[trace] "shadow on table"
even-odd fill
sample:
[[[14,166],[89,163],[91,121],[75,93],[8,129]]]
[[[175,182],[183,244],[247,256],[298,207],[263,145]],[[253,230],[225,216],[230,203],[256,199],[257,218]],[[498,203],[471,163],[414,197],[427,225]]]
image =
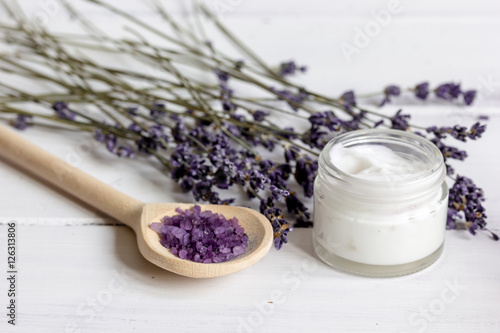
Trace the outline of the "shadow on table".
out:
[[[221,291],[221,287],[225,289],[239,286],[240,289],[242,281],[247,281],[256,278],[251,276],[259,274],[257,270],[251,270],[247,269],[227,276],[205,279],[195,279],[175,274],[158,267],[145,259],[141,254],[138,248],[136,237],[133,231],[126,227],[114,227],[115,233],[115,254],[117,258],[124,266],[126,274],[133,282],[134,287],[140,288],[141,292],[167,295],[171,294],[173,289],[186,291],[185,299],[195,299],[201,296],[215,294]]]

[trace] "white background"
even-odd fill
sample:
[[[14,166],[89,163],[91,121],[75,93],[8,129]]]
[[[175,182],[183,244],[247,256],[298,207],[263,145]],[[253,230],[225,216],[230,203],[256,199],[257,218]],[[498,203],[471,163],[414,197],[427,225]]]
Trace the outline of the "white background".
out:
[[[137,249],[133,232],[124,227],[109,225],[114,222],[56,189],[49,187],[2,161],[0,166],[0,252],[5,252],[6,222],[13,220],[19,223],[18,325],[13,329],[1,314],[0,327],[1,332],[73,332],[126,332],[166,331],[171,332],[305,332],[500,332],[500,245],[482,233],[475,237],[463,232],[447,231],[445,251],[438,262],[425,271],[406,277],[387,279],[361,278],[332,270],[320,262],[313,253],[310,230],[296,230],[290,236],[290,242],[280,252],[273,250],[255,266],[230,276],[207,280],[191,280],[162,270],[144,260]],[[292,59],[309,66],[308,74],[300,79],[301,83],[334,97],[348,89],[364,92],[378,91],[390,82],[409,87],[426,79],[435,84],[453,80],[479,90],[479,101],[469,108],[433,100],[427,104],[404,97],[383,110],[392,113],[400,106],[413,115],[416,123],[427,125],[449,122],[471,125],[479,115],[489,115],[488,131],[480,141],[468,144],[469,161],[455,164],[457,171],[472,177],[486,191],[489,228],[499,232],[500,178],[498,168],[500,74],[499,60],[500,1],[401,1],[402,11],[391,16],[390,22],[348,61],[339,48],[342,43],[354,44],[356,29],[362,29],[374,19],[373,12],[386,9],[389,1],[304,1],[221,0],[206,2],[226,10],[222,16],[226,24],[269,63]],[[95,144],[87,151],[78,150],[89,143],[88,137],[33,128],[22,135],[65,160],[76,152],[80,158],[78,167],[120,190],[146,202],[189,201],[190,197],[184,196],[160,169],[141,160],[119,161]],[[47,11],[46,1],[22,1],[30,17],[46,12],[49,26],[60,29],[71,23],[63,11]],[[82,6],[82,11],[97,22],[120,31],[121,25],[106,13],[91,6]],[[155,20],[151,11],[129,0],[119,6],[140,18]],[[166,1],[178,18],[185,19],[189,6],[175,1]],[[2,274],[0,286],[0,308],[5,309],[7,287]],[[91,316],[87,303],[94,297],[104,301]],[[5,271],[6,254],[0,254],[0,270]],[[123,274],[123,284],[115,283],[116,274]],[[106,298],[111,289],[115,291],[110,299]],[[214,42],[226,45],[215,37]]]

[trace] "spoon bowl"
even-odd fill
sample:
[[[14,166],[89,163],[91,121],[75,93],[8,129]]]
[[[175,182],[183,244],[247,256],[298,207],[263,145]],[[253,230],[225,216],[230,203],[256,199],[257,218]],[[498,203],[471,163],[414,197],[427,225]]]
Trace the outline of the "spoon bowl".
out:
[[[199,263],[179,258],[172,253],[160,243],[160,235],[150,227],[152,223],[159,222],[163,217],[177,215],[176,208],[187,209],[195,205],[188,203],[167,203],[145,204],[115,189],[65,162],[28,141],[0,124],[0,156],[11,161],[26,170],[42,178],[132,228],[136,233],[139,250],[145,259],[162,268],[177,274],[194,278],[208,278],[221,276],[237,272],[257,262],[269,251],[273,242],[273,231],[270,223],[265,216],[249,208],[221,205],[200,205],[202,210],[207,210],[224,215],[228,219],[236,217],[248,236],[248,246],[245,253],[229,261],[221,263]]]
[[[230,274],[238,271],[253,264],[263,257],[269,250],[272,244],[272,228],[266,217],[256,211],[242,207],[219,205],[199,205],[203,211],[207,210],[221,214],[228,218],[236,217],[248,236],[248,245],[245,253],[227,262],[206,264],[182,259],[174,255],[160,243],[160,235],[150,227],[151,223],[158,222],[164,217],[179,214],[174,210],[179,207],[183,210],[193,208],[194,204],[146,204],[143,209],[140,225],[140,230],[136,231],[139,250],[146,259],[156,265],[172,272],[182,275],[197,278],[210,278]]]

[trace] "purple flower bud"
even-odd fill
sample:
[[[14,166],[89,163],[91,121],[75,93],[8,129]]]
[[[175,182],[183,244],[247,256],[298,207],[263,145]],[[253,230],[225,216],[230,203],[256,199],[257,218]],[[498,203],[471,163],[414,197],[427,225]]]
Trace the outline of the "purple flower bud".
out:
[[[388,96],[399,96],[401,91],[399,87],[394,85],[390,85],[385,88],[384,93]]]
[[[431,140],[440,150],[445,160],[445,162],[448,158],[460,160],[463,160],[468,157],[466,151],[459,150],[458,148],[446,145],[437,137]]]
[[[352,90],[344,92],[344,93],[341,95],[340,100],[342,104],[345,108],[350,109],[354,106],[356,106],[356,100],[354,92]]]
[[[128,129],[134,132],[139,133],[143,130],[142,129],[137,123],[133,122],[128,126]]]
[[[391,118],[391,128],[401,130],[407,130],[409,126],[408,120],[412,117],[408,114],[401,114],[402,110],[398,110],[396,114]]]
[[[106,140],[106,135],[102,132],[103,131],[99,128],[95,130],[94,137],[98,142],[104,143]]]
[[[450,96],[454,99],[458,98],[460,96],[461,92],[460,84],[458,84],[450,83],[450,88],[449,92]]]
[[[133,158],[135,157],[135,153],[131,147],[129,146],[119,146],[116,151],[116,155],[120,157],[124,157]]]
[[[437,97],[440,98],[447,100],[453,100],[457,98],[458,98],[461,93],[461,91],[460,84],[449,83],[445,83],[440,85],[434,90],[434,91]]]
[[[486,230],[486,216],[484,207],[482,205],[482,201],[484,201],[484,195],[482,189],[477,187],[471,179],[461,176],[457,176],[455,182],[449,192],[449,207],[447,225],[448,229],[457,229],[457,223],[465,222],[465,226],[473,236],[480,229]]]
[[[438,86],[434,91],[437,97],[448,100],[452,98],[451,97],[449,93],[450,89],[450,84],[446,83]]]
[[[390,102],[390,97],[393,96],[399,96],[401,92],[400,88],[398,86],[392,85],[388,85],[384,90],[384,95],[385,95],[383,99],[379,105],[380,107]]]
[[[464,102],[466,105],[471,105],[474,101],[476,97],[477,92],[474,90],[471,90],[463,92],[463,96]]]
[[[58,117],[62,119],[73,120],[75,119],[76,115],[77,114],[71,111],[66,103],[62,101],[58,101],[53,104],[52,107]]]
[[[215,69],[214,72],[221,83],[222,82],[227,82],[229,80],[230,76],[228,73],[218,69]]]
[[[424,82],[417,85],[416,85],[414,90],[415,92],[415,96],[420,99],[425,100],[429,94],[429,84],[428,82]]]
[[[480,123],[478,122],[474,124],[469,131],[468,136],[470,139],[475,140],[478,138],[480,138],[483,133],[484,133],[486,129],[486,125],[480,125]]]
[[[28,127],[32,126],[32,124],[28,121],[33,118],[31,117],[33,116],[25,115],[19,115],[13,120],[11,120],[10,124],[15,128],[19,130],[24,130]]]
[[[319,112],[312,115],[309,118],[310,123],[314,125],[323,126],[327,127],[330,131],[337,131],[339,130],[341,125],[342,125],[342,121],[338,118],[335,115],[332,111],[326,111],[324,112]]]
[[[295,93],[287,89],[279,90],[273,87],[270,87],[270,90],[277,94],[279,98],[284,100],[288,102],[289,106],[295,111],[299,110],[296,104],[300,104],[304,102],[309,96],[306,92],[300,89],[297,93]]]
[[[267,111],[260,110],[256,110],[252,115],[255,121],[260,122],[264,120],[269,114],[269,112]]]
[[[108,134],[106,137],[106,146],[109,152],[116,153],[117,143],[116,137],[112,134]]]
[[[164,117],[166,115],[165,104],[163,103],[155,103],[151,109],[150,110],[150,115],[153,119],[157,120]]]
[[[304,66],[297,66],[295,62],[294,61],[290,61],[288,62],[284,62],[280,64],[280,66],[279,75],[283,77],[287,76],[294,75],[299,71],[302,72],[306,72],[308,67]]]

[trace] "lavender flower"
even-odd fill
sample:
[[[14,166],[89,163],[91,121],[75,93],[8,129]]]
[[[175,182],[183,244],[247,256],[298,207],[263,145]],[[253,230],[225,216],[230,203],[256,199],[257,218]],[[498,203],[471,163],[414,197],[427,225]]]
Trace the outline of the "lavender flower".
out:
[[[442,84],[437,87],[434,91],[437,97],[448,100],[452,99],[450,93],[449,94],[450,88],[450,84],[446,83],[447,84]]]
[[[367,112],[365,111],[361,111],[357,113],[350,113],[352,119],[348,120],[342,120],[342,126],[343,130],[348,131],[360,129],[362,120],[365,119]]]
[[[105,144],[108,151],[114,154],[116,154],[117,146],[117,140],[114,134],[108,134],[107,136],[106,134]]]
[[[153,107],[153,108],[150,109],[150,115],[153,119],[157,120],[160,119],[166,115],[165,104],[161,103],[155,103]]]
[[[437,97],[447,100],[453,100],[459,97],[461,93],[460,86],[460,84],[449,83],[445,83],[440,85],[434,90],[434,91]]]
[[[321,129],[321,126],[315,125],[317,124],[312,124],[308,132],[303,136],[302,141],[307,144],[311,147],[321,149],[327,143],[328,139],[326,138],[327,132]]]
[[[218,69],[215,69],[214,72],[216,75],[220,83],[221,82],[228,82],[230,75],[228,73]]]
[[[450,159],[454,159],[463,161],[466,157],[467,159],[467,155],[466,151],[461,150],[455,147],[447,145],[444,143],[438,138],[433,138],[435,139],[431,139],[431,140],[440,150],[445,160]]]
[[[99,127],[95,130],[94,137],[98,142],[105,143],[106,139],[106,136]]]
[[[339,100],[343,107],[349,110],[353,110],[351,109],[356,106],[356,100],[354,92],[352,90],[344,92],[342,95],[341,95]]]
[[[224,111],[231,112],[236,111],[237,107],[231,100],[233,94],[233,90],[229,88],[228,83],[230,76],[228,73],[218,69],[215,69],[214,72],[217,77],[219,81],[221,103]]]
[[[307,67],[303,66],[297,66],[295,62],[294,61],[290,61],[288,62],[284,62],[280,64],[280,66],[279,75],[283,77],[287,76],[294,75],[298,72],[303,72],[303,73],[307,71]]]
[[[442,139],[449,135],[456,139],[464,142],[468,139],[476,140],[482,136],[486,129],[486,125],[482,125],[478,122],[477,122],[468,129],[464,126],[456,125],[452,127],[446,126],[442,127],[432,126],[426,129],[428,133],[433,133],[437,138]]]
[[[156,124],[149,127],[147,131],[142,130],[139,132],[141,136],[140,139],[136,140],[138,151],[148,154],[151,154],[151,151],[155,151],[159,149],[167,149],[164,143],[169,140],[168,136],[164,132],[164,126]],[[137,128],[136,126],[130,125],[129,130],[132,126],[132,129],[136,130]]]
[[[283,245],[288,242],[287,236],[289,232],[293,230],[292,226],[283,218],[282,209],[274,207],[274,200],[271,196],[270,198],[261,200],[260,209],[261,213],[267,217],[271,222],[273,228],[274,234],[274,245],[277,250],[280,250]]]
[[[274,199],[277,200],[281,198],[282,197],[288,197],[289,195],[289,191],[285,190],[279,188],[274,185],[271,185],[270,188],[269,188]]]
[[[274,233],[274,245],[277,250],[280,250],[283,244],[287,243],[288,241],[287,237],[289,232],[293,230],[291,226],[286,220],[282,219],[274,219],[272,222],[273,229]]]
[[[298,197],[295,192],[291,192],[285,199],[286,206],[289,213],[292,213],[299,217],[297,223],[303,224],[300,227],[311,227],[312,223],[310,220],[310,214],[307,208]]]
[[[454,184],[449,191],[449,209],[447,223],[447,229],[456,229],[459,225],[459,223],[463,223],[465,228],[473,235],[476,235],[477,231],[482,229],[489,231],[495,240],[499,240],[498,235],[486,229],[486,217],[485,210],[482,204],[484,197],[483,190],[475,185],[471,179],[461,176],[457,176]]]
[[[106,134],[99,128],[94,131],[94,138],[99,142],[103,143],[106,147],[108,151],[119,157],[135,158],[135,152],[131,146],[125,145],[118,145],[118,140],[115,135],[111,133]]]
[[[62,119],[70,120],[74,120],[76,116],[76,113],[75,113],[69,109],[68,104],[62,101],[58,101],[53,104],[52,107],[58,117]]]
[[[420,99],[425,100],[429,94],[429,84],[428,82],[424,82],[415,86],[414,90],[415,92],[415,96]]]
[[[463,92],[463,96],[464,102],[466,105],[471,105],[474,101],[476,97],[477,92],[474,90],[471,90]]]
[[[411,116],[407,114],[401,114],[402,110],[401,109],[397,111],[397,112],[391,119],[391,128],[401,130],[407,130],[409,126],[409,120]]]
[[[309,96],[308,95],[305,91],[298,89],[300,90],[296,93],[286,89],[280,90],[270,86],[270,90],[277,94],[279,98],[287,101],[289,105],[294,111],[295,111],[299,110],[296,104],[300,104],[304,102]]]
[[[188,178],[184,178],[180,183],[180,184],[181,189],[185,192],[188,192],[192,190],[194,186],[194,183],[192,179]]]
[[[486,129],[486,125],[482,125],[478,122],[476,122],[471,128],[469,131],[468,136],[469,139],[475,140],[481,137],[483,133],[484,133]]]
[[[341,127],[342,123],[342,121],[337,117],[335,115],[332,111],[326,111],[324,112],[319,112],[314,114],[309,117],[309,122],[314,125],[319,126],[323,126],[327,128],[331,131],[339,131]]]
[[[129,146],[119,146],[116,150],[116,155],[119,157],[135,158],[135,151]]]
[[[318,160],[313,160],[307,157],[305,157],[297,160],[296,165],[295,178],[298,184],[302,186],[304,193],[305,197],[312,197],[313,193],[313,186],[314,180],[317,174],[318,166]]]
[[[15,119],[11,120],[10,124],[15,128],[19,130],[24,130],[28,127],[32,126],[31,122],[30,121],[32,118],[32,116],[19,114]]]
[[[264,120],[270,113],[268,111],[256,110],[252,115],[255,121],[260,122]]]
[[[388,85],[384,90],[384,98],[379,105],[380,107],[390,102],[390,97],[395,96],[399,96],[401,92],[400,88],[398,86],[392,85]]]
[[[298,147],[294,146],[289,146],[284,149],[284,153],[285,161],[288,163],[292,162],[290,161],[295,161],[299,155],[299,153],[300,149]]]

